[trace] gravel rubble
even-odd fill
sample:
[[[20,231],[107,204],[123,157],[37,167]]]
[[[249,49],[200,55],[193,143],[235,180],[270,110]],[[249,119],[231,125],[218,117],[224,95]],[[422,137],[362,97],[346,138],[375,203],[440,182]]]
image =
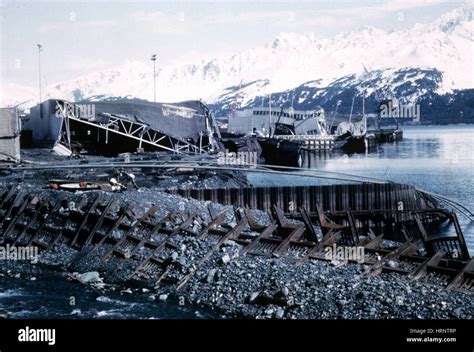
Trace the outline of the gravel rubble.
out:
[[[172,241],[176,247],[163,258],[172,265],[166,280],[178,280],[187,274],[194,273],[180,291],[173,285],[150,282],[132,282],[128,279],[139,261],[147,255],[146,250],[138,251],[138,257],[126,259],[111,257],[106,261],[99,260],[112,247],[104,245],[96,251],[85,250],[79,252],[62,244],[56,244],[51,251],[40,254],[39,263],[5,261],[0,267],[0,276],[6,276],[20,280],[41,280],[43,267],[64,272],[64,279],[74,279],[106,296],[108,290],[119,290],[123,295],[148,294],[149,300],[161,304],[178,300],[208,307],[228,318],[284,319],[474,319],[474,302],[472,294],[448,291],[433,282],[416,282],[393,272],[376,276],[364,275],[367,268],[364,264],[337,264],[320,261],[308,261],[296,267],[291,259],[242,255],[242,247],[230,239],[206,261],[197,268],[196,264],[216,243],[208,238],[199,241],[191,236],[175,235]],[[217,212],[225,211],[228,222],[235,224],[232,207],[187,199],[164,192],[158,187],[143,187],[116,194],[122,203],[134,203],[138,217],[154,204],[158,204],[157,217],[163,217],[173,210],[180,214],[199,213],[205,222],[210,222],[208,207],[212,206]],[[269,224],[268,214],[258,211],[253,211],[257,221],[262,224]],[[60,197],[64,192],[42,190],[52,199]],[[73,197],[92,197],[93,193],[76,193]],[[38,191],[32,184],[24,183],[22,187]],[[199,231],[202,225],[195,224],[195,231]]]

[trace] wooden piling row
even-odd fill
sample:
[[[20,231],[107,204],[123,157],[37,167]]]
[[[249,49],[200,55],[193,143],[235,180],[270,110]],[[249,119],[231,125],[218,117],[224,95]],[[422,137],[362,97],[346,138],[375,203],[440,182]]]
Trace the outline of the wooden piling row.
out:
[[[167,192],[189,198],[205,201],[210,201],[227,205],[234,205],[240,207],[248,206],[253,209],[267,210],[274,204],[286,212],[297,213],[298,208],[304,208],[314,213],[316,204],[320,204],[325,210],[334,211],[344,211],[348,209],[357,210],[420,210],[429,208],[426,200],[427,196],[409,185],[394,183],[362,183],[360,184],[343,184],[316,186],[261,187],[202,189],[190,189],[168,190]]]
[[[315,202],[311,212],[302,207],[296,212],[285,212],[274,203],[270,208],[271,225],[258,224],[249,207],[235,209],[236,225],[225,224],[225,213],[216,214],[206,223],[198,213],[180,217],[171,212],[161,219],[156,216],[157,206],[152,207],[139,218],[130,207],[120,207],[114,199],[106,200],[98,196],[85,198],[72,203],[70,197],[65,197],[53,202],[41,199],[38,195],[27,196],[14,187],[0,191],[0,245],[25,245],[36,246],[42,251],[47,251],[57,244],[62,244],[80,251],[98,250],[105,245],[109,246],[101,260],[107,260],[113,257],[123,261],[132,260],[136,263],[129,278],[135,280],[150,280],[156,283],[173,283],[180,290],[191,278],[217,251],[226,241],[231,240],[241,245],[241,255],[254,255],[272,257],[286,257],[297,266],[311,260],[332,261],[325,250],[334,246],[349,249],[359,247],[364,249],[363,258],[348,258],[348,262],[363,262],[370,267],[365,275],[377,275],[387,272],[396,272],[413,280],[432,282],[434,278],[447,289],[474,292],[474,264],[469,255],[460,227],[455,225],[455,234],[442,237],[432,237],[425,228],[425,219],[448,218],[455,222],[457,217],[443,209],[425,209],[421,212],[392,209],[338,209],[344,204],[360,204],[355,200],[364,198],[352,194],[351,185],[344,185],[341,195],[334,190],[338,187],[323,187],[315,191],[309,191],[309,197],[321,201],[327,208]],[[206,241],[209,250],[191,263],[191,270],[182,275],[176,262],[170,254],[178,248],[173,238],[178,235],[191,236],[197,241]],[[248,194],[270,195],[269,201],[285,202],[289,199],[303,197],[305,188],[284,188],[276,193],[260,189],[245,190],[250,193],[232,191],[214,193],[244,202],[248,200]],[[411,221],[418,232],[405,229],[407,240],[394,248],[384,247],[383,239],[390,226],[380,226],[380,222],[390,222],[395,220],[405,227]],[[399,199],[391,187],[386,185],[367,190],[373,192],[375,204],[392,204]],[[119,238],[111,235],[117,230],[123,235]],[[411,193],[410,188],[397,188],[401,191]],[[137,254],[143,249],[147,251],[145,256]],[[427,253],[421,256],[420,247]],[[197,223],[199,230],[194,230]]]

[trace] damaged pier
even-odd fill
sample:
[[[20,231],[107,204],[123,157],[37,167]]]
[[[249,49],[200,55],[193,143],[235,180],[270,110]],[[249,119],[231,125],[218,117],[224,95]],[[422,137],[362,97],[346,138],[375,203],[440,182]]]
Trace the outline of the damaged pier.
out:
[[[256,194],[274,194],[277,200],[271,198],[241,199],[269,211],[267,222],[256,221],[255,211],[244,205],[238,206],[231,212],[218,212],[211,206],[208,214],[198,212],[185,214],[177,209],[167,211],[163,217],[157,216],[159,202],[139,215],[134,208],[113,197],[104,196],[103,192],[91,192],[86,195],[63,194],[49,199],[47,194],[30,194],[13,185],[0,191],[0,237],[2,245],[38,247],[43,254],[65,246],[77,252],[80,257],[96,261],[96,266],[109,262],[113,273],[119,268],[123,280],[139,280],[153,285],[168,284],[180,291],[204,265],[221,252],[222,248],[232,243],[239,257],[254,256],[290,260],[295,268],[308,261],[333,261],[327,255],[327,248],[340,247],[364,247],[364,257],[348,261],[367,265],[363,275],[376,275],[393,271],[414,280],[456,291],[473,292],[474,265],[467,248],[455,214],[434,206],[430,199],[408,187],[382,185],[378,190],[378,201],[365,203],[351,196],[352,185],[338,185],[346,189],[350,207],[343,210],[344,203],[330,202],[328,187],[295,189],[291,192],[286,188],[256,190]],[[433,236],[428,229],[431,225],[453,221],[456,233],[443,236]],[[177,253],[185,242],[200,249],[199,254],[187,259],[187,264],[180,263]],[[289,200],[297,202],[305,199],[303,190],[312,198],[297,204],[295,209],[280,207]],[[224,190],[215,200],[235,201]],[[225,263],[233,259],[227,254],[218,259]],[[401,198],[406,205],[403,210],[397,209]]]

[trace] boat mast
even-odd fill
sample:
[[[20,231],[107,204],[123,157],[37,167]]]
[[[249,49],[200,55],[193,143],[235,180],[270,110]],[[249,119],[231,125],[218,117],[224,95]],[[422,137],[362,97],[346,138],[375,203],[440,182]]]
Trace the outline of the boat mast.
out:
[[[241,80],[238,87],[236,92],[234,96],[234,100],[232,106],[231,104],[232,110],[231,114],[232,118],[235,118],[236,109],[240,108],[240,92],[243,80]]]
[[[365,116],[365,88],[363,92],[363,98],[362,96],[363,100],[363,104],[362,111],[363,119]]]
[[[365,115],[365,94],[366,90],[364,87],[363,93],[362,100],[363,98],[362,114],[362,118],[364,122],[365,131],[367,131],[367,121]]]
[[[381,97],[375,85],[372,81],[369,80],[369,83],[374,91],[376,97],[377,103],[380,103],[381,101]],[[379,129],[379,115],[378,113],[375,119],[376,125],[376,129]],[[362,64],[363,67],[367,78],[370,74],[364,64]]]
[[[356,95],[354,95],[352,101],[350,113],[349,119],[349,123],[351,123],[351,121],[353,110],[355,99]]]
[[[338,100],[336,104],[336,107],[334,113],[333,111],[333,116],[330,126],[329,131],[330,129],[330,133],[332,131],[332,127],[334,123],[334,122],[337,112],[339,105],[343,102],[340,100]]]
[[[269,93],[269,137],[271,136],[272,126],[272,119],[271,102],[271,93]]]

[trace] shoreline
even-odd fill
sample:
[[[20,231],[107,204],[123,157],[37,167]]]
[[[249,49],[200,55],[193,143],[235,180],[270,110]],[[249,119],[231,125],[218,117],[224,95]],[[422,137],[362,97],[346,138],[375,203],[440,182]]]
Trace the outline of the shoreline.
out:
[[[309,260],[294,268],[294,262],[285,257],[275,258],[241,254],[243,246],[229,239],[201,265],[195,271],[194,262],[209,250],[213,243],[205,240],[198,240],[191,236],[177,235],[173,237],[175,248],[166,260],[170,260],[172,271],[167,279],[177,278],[193,270],[194,274],[180,291],[173,285],[131,281],[127,279],[133,267],[134,259],[122,260],[114,257],[104,262],[99,259],[112,247],[104,245],[99,251],[91,252],[74,250],[61,243],[39,257],[40,265],[12,262],[1,266],[1,273],[12,278],[41,280],[43,265],[52,268],[66,280],[70,277],[94,276],[96,271],[99,279],[90,282],[78,280],[78,289],[96,289],[99,296],[107,296],[111,287],[132,296],[145,288],[158,304],[178,304],[183,298],[187,304],[215,312],[227,318],[266,319],[473,319],[474,301],[469,293],[447,291],[443,288],[429,285],[422,282],[413,282],[401,275],[394,273],[384,273],[378,276],[364,275],[367,267],[363,264]],[[232,221],[232,207],[209,202],[198,201],[149,189],[144,191],[120,193],[119,197],[129,201],[135,201],[143,210],[156,200],[160,204],[159,215],[163,216],[172,209],[181,209],[183,213],[197,211],[205,218],[209,204],[220,212],[226,210],[228,215],[227,221]],[[268,215],[260,211],[252,211],[260,224],[269,224]]]

